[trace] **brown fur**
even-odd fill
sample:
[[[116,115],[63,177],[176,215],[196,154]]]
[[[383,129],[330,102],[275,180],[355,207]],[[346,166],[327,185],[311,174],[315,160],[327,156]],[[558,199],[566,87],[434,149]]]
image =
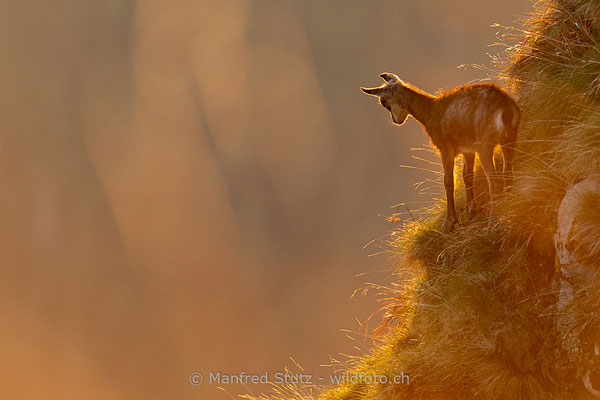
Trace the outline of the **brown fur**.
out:
[[[505,180],[510,184],[512,176],[512,162],[518,127],[520,120],[520,111],[515,101],[497,85],[485,83],[461,86],[434,96],[403,82],[395,74],[385,73],[380,75],[387,83],[377,88],[361,88],[365,93],[378,97],[381,105],[390,111],[394,124],[402,125],[410,114],[423,125],[434,146],[439,149],[442,160],[447,203],[446,228],[450,228],[458,221],[454,203],[454,160],[458,154],[463,154],[464,160],[463,176],[467,194],[467,209],[471,213],[475,206],[473,191],[473,170],[475,153],[478,153],[489,185],[492,201],[489,214],[493,216],[493,207],[494,197],[500,194],[502,187],[502,180],[496,172],[493,156],[495,146],[501,144],[504,158],[503,167]]]

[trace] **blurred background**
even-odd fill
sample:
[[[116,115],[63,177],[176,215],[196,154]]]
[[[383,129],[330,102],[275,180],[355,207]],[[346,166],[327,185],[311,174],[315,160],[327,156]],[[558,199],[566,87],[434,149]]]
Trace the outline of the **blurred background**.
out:
[[[374,296],[350,296],[367,282],[384,280],[385,257],[368,257],[381,251],[377,245],[362,248],[374,239],[384,238],[395,225],[385,220],[401,201],[416,209],[431,202],[431,195],[420,195],[414,185],[437,174],[399,166],[405,164],[438,170],[438,166],[414,160],[410,149],[429,143],[420,126],[412,119],[402,128],[395,127],[376,100],[361,93],[358,86],[378,86],[380,72],[389,71],[430,92],[487,77],[476,68],[456,69],[460,64],[490,64],[489,56],[502,50],[488,45],[496,41],[494,23],[512,25],[530,5],[525,1],[482,2],[478,0],[360,1],[240,0],[143,0],[58,0],[46,3],[5,0],[1,11],[0,133],[0,246],[1,256],[0,301],[2,305],[0,390],[6,398],[115,399],[224,399],[263,387],[226,386],[226,393],[207,383],[195,388],[189,382],[190,372],[273,373],[294,366],[290,356],[309,373],[325,375],[333,371],[320,365],[368,350],[371,341],[361,339],[361,324],[377,307]],[[361,348],[342,329],[354,330]]]

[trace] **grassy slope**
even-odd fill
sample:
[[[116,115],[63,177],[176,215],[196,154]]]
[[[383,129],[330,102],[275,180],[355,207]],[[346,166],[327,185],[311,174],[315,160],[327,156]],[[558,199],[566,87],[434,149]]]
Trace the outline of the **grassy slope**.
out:
[[[442,206],[432,210],[428,219],[403,225],[392,237],[390,246],[399,276],[411,276],[413,285],[398,286],[391,294],[387,310],[392,313],[389,331],[372,355],[357,362],[352,371],[390,376],[404,372],[410,376],[411,384],[341,384],[320,396],[327,400],[390,399],[563,399],[584,398],[579,377],[585,360],[565,354],[555,326],[557,293],[553,236],[556,228],[558,207],[567,189],[575,183],[600,171],[600,4],[593,0],[557,0],[540,2],[531,18],[531,27],[518,46],[508,50],[509,60],[502,77],[524,110],[518,145],[514,189],[502,200],[496,220],[490,226],[483,215],[459,227],[451,234],[441,232]],[[579,316],[573,329],[581,334],[600,331],[598,281],[585,282],[587,295],[571,305],[572,312]],[[586,218],[579,230],[590,260],[600,260],[600,198],[589,197]],[[306,394],[283,392],[277,398],[309,399]]]

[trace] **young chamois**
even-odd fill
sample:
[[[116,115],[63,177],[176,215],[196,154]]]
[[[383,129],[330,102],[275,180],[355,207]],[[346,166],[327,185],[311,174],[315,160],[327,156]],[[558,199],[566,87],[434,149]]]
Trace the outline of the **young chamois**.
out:
[[[435,96],[422,91],[400,80],[395,74],[383,73],[379,76],[387,83],[375,88],[360,88],[364,93],[378,97],[380,104],[390,112],[393,122],[398,125],[402,125],[410,115],[422,124],[435,147],[440,151],[444,173],[444,183],[447,201],[447,210],[444,227],[449,230],[458,221],[454,201],[454,160],[457,155],[462,154],[464,159],[463,177],[467,196],[467,212],[474,212],[473,175],[475,153],[478,153],[488,183],[491,196],[490,218],[493,214],[494,199],[502,192],[502,179],[496,172],[493,156],[496,145],[501,145],[504,160],[503,170],[506,183],[510,185],[512,177],[512,165],[514,149],[520,117],[520,111],[515,101],[495,84],[477,84],[462,86]]]

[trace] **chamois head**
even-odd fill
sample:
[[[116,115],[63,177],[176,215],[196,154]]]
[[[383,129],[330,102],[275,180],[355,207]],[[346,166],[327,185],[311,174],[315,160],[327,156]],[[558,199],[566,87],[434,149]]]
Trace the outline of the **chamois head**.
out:
[[[361,90],[366,94],[378,97],[380,104],[390,112],[393,122],[398,125],[402,125],[406,120],[409,114],[408,107],[404,94],[404,84],[395,74],[389,73],[383,73],[379,76],[387,83],[375,88],[367,88],[361,87]]]

